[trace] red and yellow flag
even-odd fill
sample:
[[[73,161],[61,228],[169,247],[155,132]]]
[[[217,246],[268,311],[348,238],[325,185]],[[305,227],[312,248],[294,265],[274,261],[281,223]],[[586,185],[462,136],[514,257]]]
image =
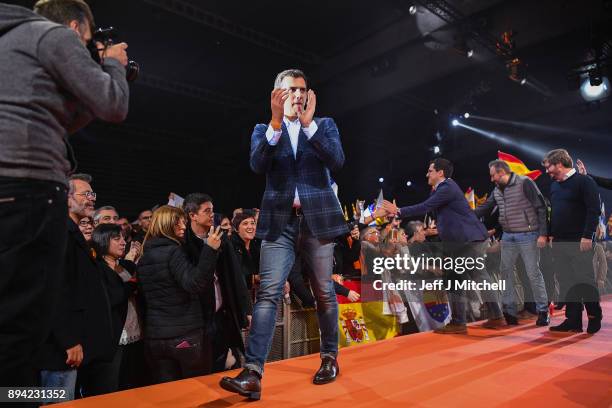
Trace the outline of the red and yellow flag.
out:
[[[521,160],[514,156],[500,151],[498,151],[498,158],[506,162],[509,166],[512,172],[520,175],[527,176],[533,180],[535,180],[543,173],[539,170],[529,170],[525,164]]]
[[[473,189],[470,186],[464,194],[467,201],[471,209],[474,210],[476,207],[475,198],[475,194]]]
[[[343,296],[337,294],[339,314],[339,347],[344,347],[375,342],[375,341],[394,337],[399,335],[398,325],[395,316],[391,315],[385,315],[383,312],[383,300],[373,300],[373,296],[361,293],[361,286],[359,281],[352,281],[346,280],[342,285],[365,296],[366,301],[349,302],[351,301]]]

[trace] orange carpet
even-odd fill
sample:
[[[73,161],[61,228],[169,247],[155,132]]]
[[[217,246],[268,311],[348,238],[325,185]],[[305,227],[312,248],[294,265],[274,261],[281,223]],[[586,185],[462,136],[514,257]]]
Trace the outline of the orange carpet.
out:
[[[102,408],[139,407],[231,407],[235,406],[296,407],[516,407],[612,407],[612,297],[601,303],[605,313],[601,331],[593,336],[586,334],[552,334],[545,328],[537,328],[533,322],[508,329],[496,330],[483,329],[477,324],[470,326],[468,335],[441,335],[425,333],[401,337],[362,346],[342,349],[339,359],[341,374],[335,383],[316,387],[310,381],[319,364],[318,354],[271,363],[266,368],[261,402],[248,402],[243,397],[221,390],[217,384],[224,373],[142,388],[62,404],[57,407]],[[557,324],[563,319],[557,311],[552,324]]]

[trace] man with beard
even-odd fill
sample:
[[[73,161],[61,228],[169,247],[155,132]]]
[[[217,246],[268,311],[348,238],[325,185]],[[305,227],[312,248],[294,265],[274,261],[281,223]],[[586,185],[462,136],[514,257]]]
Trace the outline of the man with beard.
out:
[[[74,399],[74,394],[77,376],[77,368],[93,373],[98,362],[112,358],[116,345],[112,341],[112,331],[109,301],[102,280],[102,276],[95,262],[95,257],[78,227],[80,220],[86,217],[93,217],[96,195],[90,185],[92,178],[86,174],[74,174],[69,179],[68,206],[68,235],[58,308],[53,321],[50,334],[42,346],[39,357],[40,379],[42,387],[66,388],[68,399]],[[87,375],[92,380],[82,385],[84,395],[98,394],[97,385],[105,382],[96,380],[94,375]]]
[[[501,276],[506,282],[503,298],[504,315],[507,323],[511,325],[518,325],[514,276],[514,269],[518,256],[522,258],[531,287],[538,312],[537,326],[547,326],[550,320],[548,312],[548,302],[545,284],[539,264],[540,253],[538,248],[544,248],[548,240],[547,236],[546,207],[541,193],[536,184],[530,178],[513,173],[507,163],[501,160],[495,160],[489,163],[489,167],[491,180],[496,186],[486,203],[475,210],[477,216],[481,217],[490,214],[497,205],[499,212],[499,221],[503,230],[501,241]]]
[[[579,173],[573,168],[573,161],[566,149],[556,149],[547,153],[543,160],[542,164],[553,181],[551,185],[551,220],[550,237],[557,280],[559,281],[560,299],[566,303],[565,320],[559,325],[550,327],[550,331],[565,332],[582,332],[582,310],[586,309],[588,320],[587,332],[592,335],[601,329],[602,309],[599,302],[600,298],[595,279],[592,261],[594,253],[593,241],[600,212],[600,199],[595,181],[590,177]]]

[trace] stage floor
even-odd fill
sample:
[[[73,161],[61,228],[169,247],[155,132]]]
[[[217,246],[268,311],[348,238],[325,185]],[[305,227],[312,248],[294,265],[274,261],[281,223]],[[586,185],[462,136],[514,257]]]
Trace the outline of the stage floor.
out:
[[[586,334],[552,334],[545,328],[537,328],[533,322],[509,329],[487,330],[476,324],[470,326],[468,335],[442,335],[423,333],[340,350],[341,374],[335,383],[321,386],[312,385],[311,378],[320,362],[317,354],[267,364],[261,402],[249,402],[241,396],[224,391],[218,387],[219,378],[229,373],[218,374],[121,392],[58,405],[62,407],[88,408],[153,407],[220,407],[243,406],[290,407],[449,407],[612,407],[612,297],[602,303],[604,319],[601,331],[593,336]],[[557,311],[552,324],[557,324],[563,319]]]

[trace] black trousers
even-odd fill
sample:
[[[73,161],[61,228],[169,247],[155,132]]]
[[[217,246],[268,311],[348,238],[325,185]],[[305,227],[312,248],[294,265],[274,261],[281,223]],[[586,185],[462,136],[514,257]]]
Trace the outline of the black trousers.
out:
[[[204,361],[210,361],[211,358],[205,359],[203,354],[211,352],[210,347],[205,347],[204,342],[204,329],[198,329],[185,335],[174,338],[164,339],[145,339],[145,354],[150,368],[154,383],[159,383],[173,381],[191,377],[203,375],[207,369],[204,365]]]
[[[583,308],[587,310],[587,315],[597,318],[602,318],[602,310],[599,302],[600,298],[598,290],[595,282],[594,271],[592,261],[594,253],[593,250],[582,252],[580,251],[578,242],[561,242],[557,243],[553,242],[553,256],[556,276],[559,283],[560,294],[559,300],[566,303],[566,318],[573,324],[582,326],[582,312]]]
[[[119,376],[119,390],[124,390],[151,385],[152,383],[151,376],[145,360],[144,345],[144,340],[140,340],[120,347],[123,348],[121,366]]]
[[[60,183],[22,179],[0,178],[0,386],[37,386],[38,376],[34,359],[37,350],[47,337],[50,329],[52,316],[55,311],[67,236],[67,187]]]
[[[113,359],[109,361],[95,361],[79,368],[77,380],[77,396],[83,398],[110,393],[118,391],[119,387],[119,380],[122,357],[125,346],[117,346]]]

